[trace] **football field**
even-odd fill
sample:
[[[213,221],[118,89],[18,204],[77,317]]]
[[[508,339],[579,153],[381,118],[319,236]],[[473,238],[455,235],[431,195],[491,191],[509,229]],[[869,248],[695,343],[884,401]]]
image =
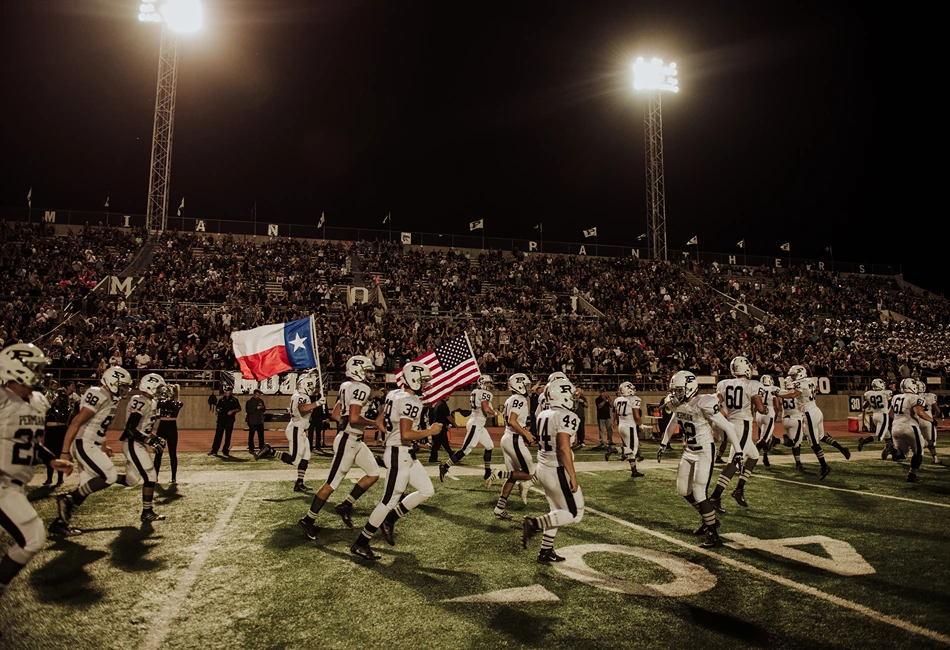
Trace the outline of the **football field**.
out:
[[[0,648],[119,648],[478,648],[501,647],[578,648],[933,648],[950,646],[950,469],[925,459],[920,484],[906,484],[906,463],[881,462],[879,450],[856,453],[848,463],[828,448],[833,474],[820,482],[812,452],[802,451],[809,474],[796,473],[789,454],[772,454],[772,468],[759,465],[745,491],[750,507],[741,509],[725,492],[720,530],[728,546],[705,552],[692,534],[700,518],[674,490],[678,455],[670,452],[657,464],[655,443],[644,446],[643,478],[630,479],[628,465],[587,450],[577,453],[578,476],[588,508],[581,523],[560,529],[555,549],[568,560],[555,565],[536,564],[540,536],[524,551],[519,544],[522,514],[543,515],[548,509],[542,493],[534,491],[525,506],[514,491],[508,507],[516,519],[504,522],[491,515],[500,487],[485,488],[477,452],[440,484],[436,465],[428,465],[436,495],[397,523],[393,548],[378,533],[372,544],[383,558],[375,563],[356,559],[348,550],[382,493],[382,480],[357,502],[352,530],[332,511],[361,473],[354,470],[321,513],[319,540],[307,540],[295,523],[306,513],[312,493],[293,493],[294,469],[273,460],[255,461],[243,452],[225,460],[196,453],[182,454],[178,485],[163,484],[156,492],[156,510],[168,516],[166,522],[140,523],[141,489],[110,488],[89,498],[73,519],[84,535],[52,539],[0,599]],[[35,488],[30,497],[47,524],[56,507],[46,488]],[[330,465],[330,457],[314,454],[307,483],[317,488]]]

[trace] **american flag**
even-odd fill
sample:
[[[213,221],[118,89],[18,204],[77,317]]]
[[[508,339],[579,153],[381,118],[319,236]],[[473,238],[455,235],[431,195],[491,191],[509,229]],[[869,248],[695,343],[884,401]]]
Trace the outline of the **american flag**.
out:
[[[434,404],[460,386],[473,382],[481,375],[467,335],[454,338],[413,360],[422,363],[428,367],[433,379],[422,398],[423,403],[427,405]],[[404,383],[401,372],[397,376],[397,384],[401,389]]]

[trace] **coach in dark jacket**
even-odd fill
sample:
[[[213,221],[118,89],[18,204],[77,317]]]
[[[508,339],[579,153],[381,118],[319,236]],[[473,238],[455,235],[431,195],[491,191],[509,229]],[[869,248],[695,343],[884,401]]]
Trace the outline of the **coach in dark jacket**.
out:
[[[226,388],[222,397],[218,401],[216,407],[217,417],[216,430],[213,442],[212,448],[208,455],[217,455],[219,447],[221,446],[223,436],[223,445],[222,452],[225,456],[229,455],[230,442],[236,415],[241,409],[240,405],[237,399],[233,396],[231,388]]]
[[[441,432],[437,435],[433,436],[429,462],[438,462],[438,452],[439,448],[444,448],[447,453],[451,456],[452,452],[448,439],[448,431],[453,425],[450,418],[450,412],[445,399],[441,399],[437,404],[432,407],[430,418],[430,425],[437,423],[443,425]]]
[[[254,439],[254,434],[257,433],[258,437],[258,448],[262,448],[264,444],[264,414],[266,410],[265,404],[262,398],[262,393],[259,389],[255,389],[251,398],[245,403],[245,415],[248,428],[248,451],[253,454],[255,452]]]

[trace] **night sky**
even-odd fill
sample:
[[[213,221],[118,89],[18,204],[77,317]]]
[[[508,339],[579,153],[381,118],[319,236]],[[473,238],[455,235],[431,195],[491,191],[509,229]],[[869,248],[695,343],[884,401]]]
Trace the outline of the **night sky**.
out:
[[[794,256],[829,259],[824,247],[833,245],[836,260],[902,265],[906,279],[945,292],[934,258],[917,247],[896,246],[880,223],[897,217],[888,206],[900,192],[892,176],[893,149],[885,145],[896,98],[884,95],[877,19],[864,9],[831,7],[826,2],[504,2],[468,4],[387,0],[216,0],[206,3],[205,31],[181,39],[170,213],[185,195],[189,215],[248,220],[255,202],[259,220],[307,223],[325,210],[330,225],[372,228],[391,210],[394,229],[467,234],[469,221],[484,217],[487,237],[529,237],[542,221],[546,240],[582,241],[581,229],[598,226],[599,242],[632,245],[645,230],[643,100],[632,92],[631,62],[638,55],[678,62],[682,92],[663,98],[669,248],[684,249],[687,239],[698,234],[702,249],[737,253],[736,242],[745,238],[749,255],[781,255],[779,245],[791,240]],[[107,195],[113,212],[145,213],[160,29],[138,22],[136,0],[36,1],[3,4],[6,97],[3,137],[7,171],[0,182],[0,205],[22,207],[32,185],[34,208],[100,210]]]

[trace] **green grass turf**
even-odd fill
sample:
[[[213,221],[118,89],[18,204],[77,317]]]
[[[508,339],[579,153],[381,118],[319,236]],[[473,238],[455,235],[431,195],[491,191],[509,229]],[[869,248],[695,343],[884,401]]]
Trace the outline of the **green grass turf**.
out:
[[[111,488],[90,498],[73,520],[86,534],[51,541],[0,599],[0,648],[135,648],[163,636],[162,648],[441,648],[524,647],[557,648],[680,647],[713,648],[931,648],[943,644],[763,578],[694,551],[697,515],[675,492],[675,453],[665,457],[661,469],[631,482],[625,470],[579,474],[588,507],[687,543],[688,549],[589,512],[580,524],[560,529],[555,545],[560,549],[581,544],[619,545],[657,550],[707,569],[718,581],[710,590],[682,597],[626,595],[592,587],[535,562],[539,538],[525,551],[519,547],[520,516],[547,512],[545,499],[535,492],[524,507],[515,492],[509,506],[516,519],[507,523],[490,515],[497,495],[476,476],[436,484],[435,496],[396,525],[397,545],[390,548],[378,533],[373,545],[384,558],[375,564],[357,560],[347,550],[382,493],[381,481],[356,504],[355,529],[346,529],[331,509],[351,488],[348,479],[321,514],[319,541],[309,542],[294,525],[308,507],[311,495],[293,493],[292,483],[231,471],[247,465],[290,475],[282,462],[216,462],[203,454],[182,454],[180,473],[228,471],[228,483],[183,479],[176,492],[160,488],[155,507],[170,519],[144,527],[139,523],[140,489]],[[845,577],[758,550],[722,548],[715,553],[945,635],[950,635],[949,508],[768,480],[766,476],[950,505],[950,469],[925,465],[923,485],[904,484],[905,466],[868,460],[833,463],[834,473],[819,483],[813,456],[802,454],[812,473],[801,477],[791,466],[758,467],[745,492],[751,506],[743,510],[725,493],[721,531],[768,539],[822,535],[849,543],[876,569],[872,575]],[[674,579],[669,570],[639,558],[601,551],[584,557],[589,567],[628,582],[663,584]],[[538,584],[559,598],[559,602],[451,603],[450,599]],[[154,623],[168,608],[203,542],[207,556],[169,626]],[[213,547],[204,541],[240,489],[246,490]],[[52,498],[33,501],[46,522],[55,514]],[[604,460],[600,453],[583,452],[577,460]],[[330,460],[315,455],[311,467],[326,468]],[[799,548],[827,557],[818,545]],[[656,465],[648,447],[644,465]],[[481,465],[470,456],[467,466]]]

